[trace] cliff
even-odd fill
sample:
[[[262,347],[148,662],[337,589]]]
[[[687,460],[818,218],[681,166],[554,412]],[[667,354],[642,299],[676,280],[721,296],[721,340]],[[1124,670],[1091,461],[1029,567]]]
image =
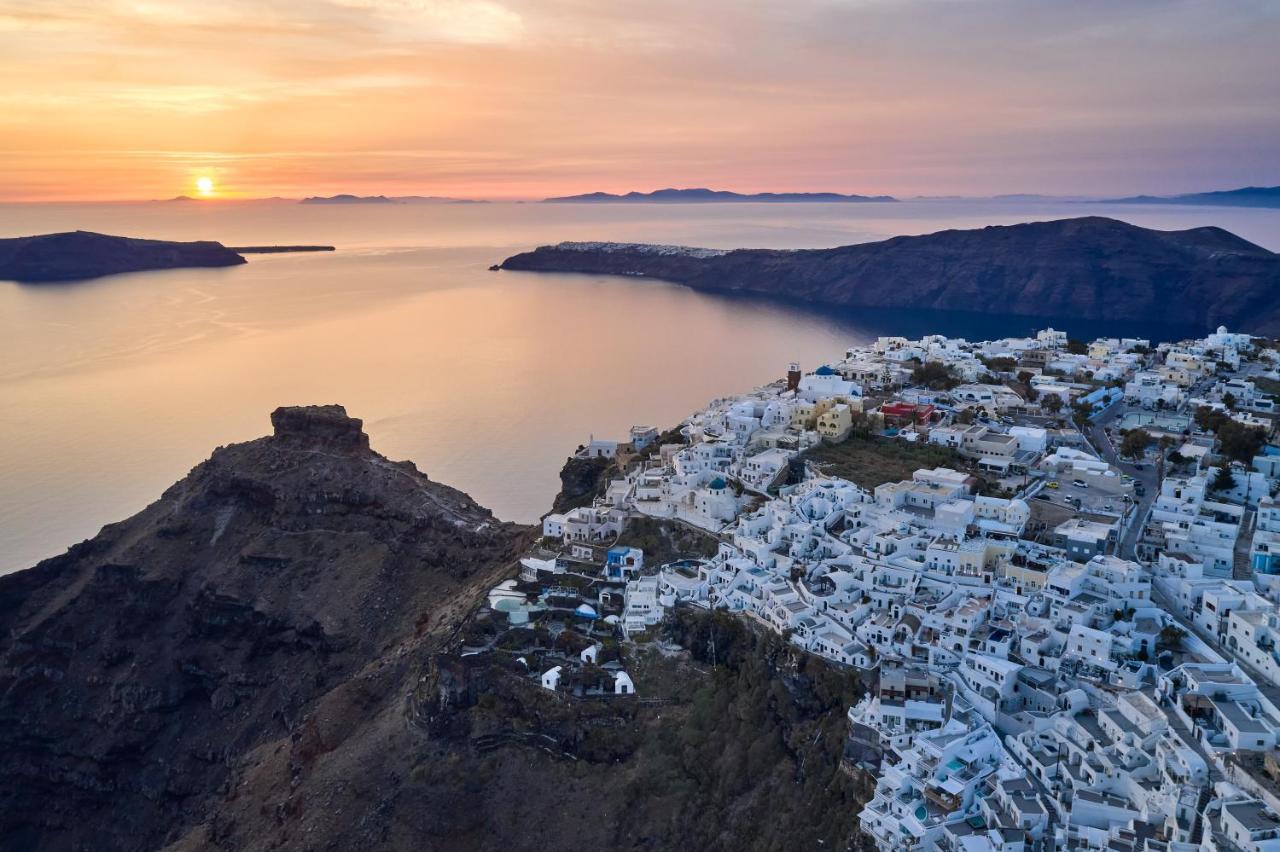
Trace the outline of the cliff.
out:
[[[250,835],[241,848],[265,847],[265,835],[303,841],[294,830],[301,809],[325,802],[346,804],[351,822],[330,828],[329,844],[356,849],[360,814],[376,814],[401,755],[381,753],[405,731],[404,703],[423,657],[444,643],[491,584],[507,573],[530,536],[527,529],[501,523],[465,495],[371,451],[360,424],[337,406],[276,410],[273,436],[220,449],[141,513],[30,569],[0,579],[0,848],[104,849],[208,848],[236,828],[219,814],[253,796],[255,815],[237,820]],[[316,798],[305,803],[293,795],[314,778]]]
[[[0,849],[326,850],[412,848],[439,850],[666,849],[782,850],[856,845],[856,812],[869,794],[844,764],[845,711],[863,692],[856,678],[732,617],[684,612],[667,626],[667,638],[690,651],[627,649],[627,665],[643,697],[615,701],[544,691],[516,657],[577,653],[572,630],[553,637],[544,625],[524,631],[530,651],[493,647],[500,616],[476,606],[529,546],[535,531],[499,522],[466,496],[371,450],[361,424],[338,406],[277,409],[272,436],[219,449],[142,512],[30,570],[0,577]]]
[[[1209,328],[1222,324],[1247,331],[1280,334],[1280,256],[1214,226],[1165,233],[1106,218],[1086,217],[970,230],[953,230],[828,249],[786,251],[741,249],[732,251],[603,243],[562,243],[509,257],[499,267],[505,270],[634,275],[668,280],[700,290],[742,292],[847,307],[934,309],[1053,318],[1072,317],[1093,320],[1127,320]]]
[[[128,272],[195,267],[219,267],[243,264],[246,259],[219,243],[210,241],[176,242],[120,237],[82,231],[4,239],[0,239],[0,279],[34,283],[76,280]]]

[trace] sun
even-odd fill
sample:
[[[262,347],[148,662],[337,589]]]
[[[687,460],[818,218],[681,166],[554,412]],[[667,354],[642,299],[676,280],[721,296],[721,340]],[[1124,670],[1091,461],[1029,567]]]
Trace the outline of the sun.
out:
[[[211,195],[214,189],[214,181],[209,177],[203,176],[196,179],[196,188],[201,195]]]

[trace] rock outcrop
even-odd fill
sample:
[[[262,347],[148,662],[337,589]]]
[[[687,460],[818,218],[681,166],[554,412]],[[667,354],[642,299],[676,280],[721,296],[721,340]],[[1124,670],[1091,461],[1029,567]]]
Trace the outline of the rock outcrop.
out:
[[[301,449],[314,449],[356,453],[369,450],[368,436],[363,432],[361,419],[349,417],[341,405],[326,405],[305,407],[284,407],[276,409],[271,416],[275,442]]]
[[[197,267],[224,267],[246,263],[243,257],[219,243],[211,241],[177,242],[131,238],[80,231],[5,239],[0,239],[0,279],[32,283],[81,280],[128,272]]]
[[[845,307],[932,309],[1034,317],[1134,321],[1208,330],[1219,325],[1258,333],[1280,334],[1280,256],[1216,227],[1170,232],[1156,231],[1105,218],[1082,218],[945,232],[828,249],[794,251],[677,249],[600,243],[570,243],[543,247],[506,259],[500,269],[630,275],[665,279],[700,290],[743,292]]]

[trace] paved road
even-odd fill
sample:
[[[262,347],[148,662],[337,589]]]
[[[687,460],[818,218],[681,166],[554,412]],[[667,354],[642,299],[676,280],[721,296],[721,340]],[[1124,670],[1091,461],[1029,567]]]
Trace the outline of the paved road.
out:
[[[1121,403],[1110,407],[1087,426],[1086,435],[1092,445],[1109,464],[1142,484],[1146,493],[1137,499],[1137,516],[1129,526],[1120,544],[1118,555],[1127,559],[1133,559],[1137,541],[1145,524],[1147,513],[1158,495],[1161,476],[1161,472],[1156,464],[1146,462],[1140,470],[1132,463],[1121,458],[1105,431],[1127,408]]]

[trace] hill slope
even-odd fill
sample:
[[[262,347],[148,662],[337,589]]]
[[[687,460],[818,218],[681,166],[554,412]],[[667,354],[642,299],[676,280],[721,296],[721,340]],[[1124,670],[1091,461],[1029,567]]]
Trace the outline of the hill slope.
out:
[[[82,231],[14,238],[0,239],[0,279],[35,283],[85,279],[120,273],[174,268],[231,266],[246,263],[243,257],[219,243],[210,241],[178,242],[121,237]]]
[[[303,762],[305,749],[333,750],[360,727],[403,726],[402,704],[412,672],[411,653],[429,649],[454,630],[481,592],[506,571],[526,538],[524,529],[502,524],[463,494],[371,452],[358,422],[335,407],[277,410],[274,436],[220,449],[140,514],[29,570],[0,578],[0,845],[6,848],[155,849],[214,818],[219,801],[274,754],[286,757],[279,789],[290,789],[289,762]],[[308,732],[323,723],[324,746],[308,743]]]
[[[1083,218],[937,233],[827,249],[789,251],[743,249],[728,251],[607,243],[562,243],[507,258],[499,268],[513,270],[636,275],[664,279],[706,291],[738,291],[848,307],[935,309],[1032,316],[1141,321],[1211,328],[1220,324],[1251,331],[1280,333],[1280,256],[1213,226],[1177,232],[1154,231],[1104,217]]]
[[[857,843],[855,814],[870,794],[867,777],[854,778],[842,764],[848,706],[862,694],[856,678],[730,616],[684,613],[666,629],[687,651],[627,649],[627,665],[645,699],[593,700],[543,690],[509,647],[461,655],[461,646],[481,644],[494,615],[473,608],[529,545],[535,531],[498,522],[465,495],[371,451],[359,421],[330,406],[276,410],[274,436],[219,449],[142,513],[27,571],[0,577],[0,850],[189,850],[348,849],[525,850],[607,848],[628,850],[845,848]],[[527,638],[541,657],[565,651],[541,626]]]

